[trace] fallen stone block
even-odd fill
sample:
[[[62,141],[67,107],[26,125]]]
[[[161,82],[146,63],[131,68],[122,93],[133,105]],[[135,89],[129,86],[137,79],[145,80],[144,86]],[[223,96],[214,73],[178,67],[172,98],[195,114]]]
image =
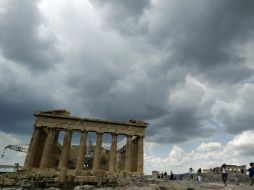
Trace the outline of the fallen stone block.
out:
[[[73,189],[76,190],[93,190],[96,188],[94,186],[88,185],[85,185],[81,186],[77,186]]]
[[[6,178],[4,178],[3,183],[4,186],[11,186],[15,185],[15,181],[17,180]]]
[[[92,182],[96,183],[101,181],[101,179],[96,176],[76,176],[74,180],[76,182],[91,182],[94,183]]]

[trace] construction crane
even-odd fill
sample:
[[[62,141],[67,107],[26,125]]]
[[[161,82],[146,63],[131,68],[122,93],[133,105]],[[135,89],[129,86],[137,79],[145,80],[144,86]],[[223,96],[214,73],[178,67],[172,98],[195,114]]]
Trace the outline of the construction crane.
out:
[[[4,148],[2,155],[2,157],[3,159],[6,149],[10,149],[15,151],[27,153],[28,152],[28,148],[22,146],[26,146],[27,146],[29,145],[25,145],[21,146],[23,145],[8,145],[5,147]]]

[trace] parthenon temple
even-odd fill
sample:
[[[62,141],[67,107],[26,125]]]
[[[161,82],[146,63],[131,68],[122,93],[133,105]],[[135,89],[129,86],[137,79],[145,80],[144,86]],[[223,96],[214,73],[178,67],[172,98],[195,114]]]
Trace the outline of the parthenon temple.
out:
[[[147,123],[137,120],[130,120],[127,122],[119,122],[70,116],[70,112],[63,110],[51,110],[53,111],[37,112],[34,113],[35,119],[33,132],[29,146],[29,150],[27,154],[23,169],[25,171],[47,171],[52,170],[60,172],[60,176],[62,172],[65,177],[70,172],[75,174],[76,179],[88,179],[81,176],[87,176],[88,171],[94,175],[100,171],[109,174],[114,174],[120,171],[137,175],[143,175],[143,155],[144,137],[145,129],[148,125]],[[88,133],[93,132],[96,139],[96,144],[92,147],[93,153],[91,164],[86,169],[86,161],[88,147],[87,143],[88,139]],[[106,150],[103,147],[103,134],[107,134],[111,136],[110,149]],[[73,134],[73,133],[80,133],[80,144],[75,147],[72,146]],[[124,136],[126,140],[126,144],[121,149],[117,149],[118,142],[118,135]],[[64,137],[62,145],[59,145],[59,134],[64,132]],[[106,155],[106,161],[102,162],[102,157]]]

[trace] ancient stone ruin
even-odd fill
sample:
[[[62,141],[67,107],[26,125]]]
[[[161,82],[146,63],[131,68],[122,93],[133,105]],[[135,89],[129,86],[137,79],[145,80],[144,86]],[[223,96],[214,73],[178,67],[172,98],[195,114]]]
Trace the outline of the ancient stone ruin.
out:
[[[54,172],[60,176],[60,181],[64,182],[71,175],[74,182],[95,182],[104,178],[115,176],[119,174],[141,176],[143,173],[143,159],[144,133],[148,124],[144,122],[135,120],[130,120],[127,122],[120,122],[100,120],[98,119],[82,118],[70,116],[70,112],[63,110],[51,110],[53,111],[41,112],[35,112],[34,115],[35,116],[34,129],[31,139],[28,152],[26,158],[23,169],[25,171],[35,171],[41,173]],[[102,138],[105,133],[111,134],[111,146],[109,150],[105,150],[102,146]],[[96,133],[96,144],[91,147],[87,147],[87,136],[88,132],[92,132]],[[126,135],[126,145],[117,151],[117,135]],[[80,132],[80,144],[74,148],[71,144],[73,132]],[[93,149],[93,156],[89,163],[89,167],[85,167],[87,159],[87,148]],[[65,134],[64,137],[63,146],[59,145],[59,134],[62,130]]]

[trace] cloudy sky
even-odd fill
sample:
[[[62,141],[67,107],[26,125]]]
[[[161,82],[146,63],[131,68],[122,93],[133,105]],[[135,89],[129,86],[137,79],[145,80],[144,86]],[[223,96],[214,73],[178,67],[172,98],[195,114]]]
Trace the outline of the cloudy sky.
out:
[[[153,170],[172,170],[176,173],[185,172],[191,167],[195,169],[215,167],[224,163],[246,165],[253,160],[254,144],[254,95],[254,0],[248,0],[123,0],[21,0],[0,0],[0,149],[9,144],[26,144],[30,141],[33,119],[32,113],[37,110],[46,110],[64,108],[71,111],[72,115],[112,120],[123,121],[133,118],[146,121],[150,124],[146,131],[145,146],[145,172],[149,174]],[[1,158],[0,163],[22,162],[25,154],[8,150],[4,158]]]

